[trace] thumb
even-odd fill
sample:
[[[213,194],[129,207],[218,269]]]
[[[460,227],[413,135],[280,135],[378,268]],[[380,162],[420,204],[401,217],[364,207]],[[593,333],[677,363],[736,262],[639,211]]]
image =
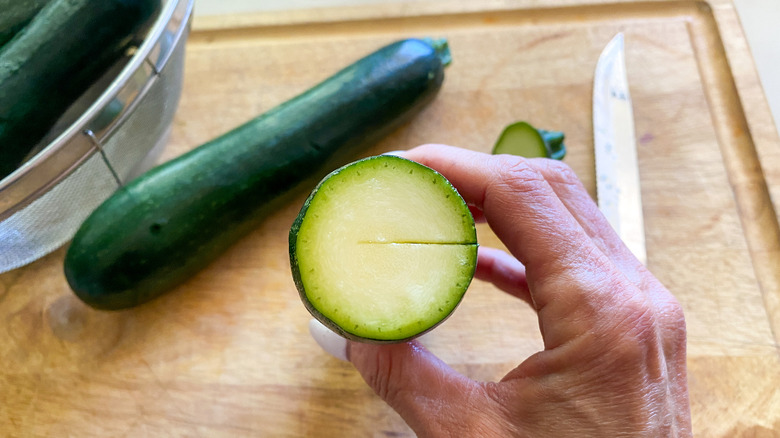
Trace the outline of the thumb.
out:
[[[378,345],[347,341],[313,319],[309,326],[313,337],[321,347],[338,358],[348,358],[374,392],[400,415],[419,437],[450,433],[454,436],[465,430],[473,430],[474,413],[484,410],[488,398],[485,387],[455,371],[415,340],[406,343]]]
[[[406,343],[381,345],[348,342],[347,356],[369,386],[391,407],[396,411],[419,436],[428,436],[434,433],[462,431],[468,419],[482,403],[477,400],[482,393],[478,384],[453,370],[415,340]]]

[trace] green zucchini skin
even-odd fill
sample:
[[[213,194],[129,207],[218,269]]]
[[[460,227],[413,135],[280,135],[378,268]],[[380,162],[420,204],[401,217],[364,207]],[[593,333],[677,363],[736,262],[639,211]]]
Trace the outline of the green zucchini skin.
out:
[[[0,47],[7,42],[33,18],[50,0],[0,0]]]
[[[73,102],[111,66],[122,58],[134,35],[147,27],[161,7],[161,0],[51,0],[15,37],[0,49],[0,179],[16,169],[27,154],[47,133],[56,121]]]
[[[127,308],[149,301],[185,281],[210,263],[280,203],[284,195],[308,179],[327,172],[401,123],[434,97],[444,79],[444,61],[449,55],[445,44],[434,44],[423,40],[409,39],[393,43],[357,61],[313,88],[223,135],[149,171],[123,187],[93,212],[76,234],[67,252],[64,267],[69,284],[79,298],[94,308],[112,310]]]

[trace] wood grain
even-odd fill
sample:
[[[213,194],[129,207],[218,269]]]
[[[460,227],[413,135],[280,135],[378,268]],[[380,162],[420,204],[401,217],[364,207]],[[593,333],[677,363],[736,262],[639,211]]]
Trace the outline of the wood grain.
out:
[[[695,434],[704,437],[780,437],[780,347],[780,248],[775,201],[780,195],[780,143],[731,2],[618,2],[609,6],[574,0],[547,2],[529,0],[408,4],[404,7],[349,8],[222,18],[196,22],[188,44],[183,97],[163,160],[179,155],[308,88],[355,59],[394,39],[411,36],[446,36],[455,57],[440,95],[419,116],[363,154],[368,155],[437,141],[488,152],[504,125],[523,118],[540,127],[565,130],[569,152],[566,160],[595,196],[590,105],[593,72],[600,50],[618,30],[626,34],[628,75],[634,104],[648,249],[648,266],[681,301],[687,316],[691,400]],[[26,267],[0,275],[0,429],[6,436],[412,436],[405,424],[370,391],[351,367],[322,353],[307,334],[307,314],[290,279],[286,234],[306,194],[301,192],[203,272],[162,298],[133,310],[101,313],[84,306],[71,294],[61,272],[64,248]],[[488,284],[476,280],[455,315],[423,340],[438,356],[473,379],[496,380],[542,346],[533,311]],[[479,242],[486,246],[502,246],[487,227],[479,227]]]

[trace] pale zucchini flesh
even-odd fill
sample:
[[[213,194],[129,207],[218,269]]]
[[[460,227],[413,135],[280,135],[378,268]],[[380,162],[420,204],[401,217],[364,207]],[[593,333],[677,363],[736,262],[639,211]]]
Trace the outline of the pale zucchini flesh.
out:
[[[476,264],[477,244],[474,221],[466,204],[455,189],[442,175],[420,164],[394,156],[380,156],[361,160],[341,168],[324,179],[308,199],[291,231],[291,260],[294,278],[306,306],[323,323],[348,338],[360,340],[393,342],[412,338],[434,327],[449,316],[461,300],[472,278]]]

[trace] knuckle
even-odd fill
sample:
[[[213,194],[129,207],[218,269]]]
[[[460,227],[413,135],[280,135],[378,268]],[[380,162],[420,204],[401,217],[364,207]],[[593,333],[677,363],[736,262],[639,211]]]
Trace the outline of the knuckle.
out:
[[[613,326],[610,347],[610,353],[622,363],[632,363],[659,377],[663,373],[664,363],[669,360],[677,360],[685,356],[687,338],[684,314],[681,305],[672,297],[661,302],[638,292],[617,305],[613,312],[620,315]]]
[[[545,160],[544,165],[546,166],[545,177],[552,183],[556,183],[579,186],[581,183],[579,178],[575,171],[567,164],[563,162],[555,160]]]
[[[664,329],[663,335],[664,351],[667,356],[674,357],[685,351],[687,342],[687,332],[685,316],[682,307],[675,297],[671,296],[660,306],[659,313]]]
[[[501,191],[505,191],[525,193],[538,191],[546,185],[546,181],[542,174],[535,169],[526,158],[515,156],[499,155],[492,158],[493,172],[496,177],[494,181],[495,184],[493,188]]]
[[[667,325],[684,330],[686,325],[685,316],[682,307],[677,299],[670,295],[668,299],[661,305],[660,313]]]
[[[617,338],[611,349],[624,361],[645,361],[651,351],[658,350],[658,320],[656,310],[642,295],[635,295],[620,304],[620,311],[621,315],[613,329]]]

